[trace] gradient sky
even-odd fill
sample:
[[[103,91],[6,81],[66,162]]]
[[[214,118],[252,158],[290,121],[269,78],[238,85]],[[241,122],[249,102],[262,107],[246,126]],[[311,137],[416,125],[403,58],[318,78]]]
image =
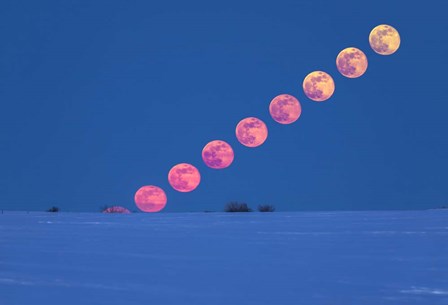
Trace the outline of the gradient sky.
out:
[[[65,211],[98,211],[102,205],[121,205],[136,211],[133,201],[134,192],[144,184],[161,186],[169,196],[165,212],[184,211],[222,210],[225,203],[232,200],[243,201],[254,207],[263,203],[274,204],[278,210],[417,209],[448,205],[448,104],[446,95],[448,59],[448,21],[444,1],[392,1],[382,4],[377,1],[228,1],[224,2],[202,1],[22,1],[2,0],[0,6],[0,209],[21,210],[44,210],[55,204]],[[331,73],[336,83],[335,95],[328,102],[316,103],[306,98],[301,88],[303,78],[314,69]],[[249,116],[259,117],[268,124],[269,138],[260,148],[251,149],[243,146],[236,140],[234,129],[239,120]],[[282,92],[296,96],[302,104],[302,115],[296,123],[284,126],[274,122],[267,111],[271,99]],[[391,24],[399,31],[402,41],[399,51],[391,56],[376,55],[368,45],[370,29],[381,23]],[[335,65],[336,56],[343,49],[353,46],[366,52],[369,62],[367,73],[359,79],[348,79],[339,74]],[[219,171],[207,168],[201,158],[202,147],[208,142],[219,138],[233,145],[236,160],[228,169]],[[191,193],[178,193],[170,187],[166,176],[172,166],[183,162],[195,164],[203,176],[200,186]]]

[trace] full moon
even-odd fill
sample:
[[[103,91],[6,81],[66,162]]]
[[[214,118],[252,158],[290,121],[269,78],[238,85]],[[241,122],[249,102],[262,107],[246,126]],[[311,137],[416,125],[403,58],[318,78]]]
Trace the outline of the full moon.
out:
[[[350,47],[343,50],[339,53],[336,60],[336,64],[337,68],[342,75],[349,78],[356,78],[362,76],[366,72],[368,65],[367,57],[362,51],[354,47]]]
[[[167,197],[164,191],[160,188],[156,186],[151,185],[147,185],[140,188],[135,194],[134,199],[136,204],[139,209],[145,212],[158,212],[164,208],[167,202]]]
[[[257,118],[253,117],[249,117],[244,119],[239,122],[236,128],[236,136],[239,142],[244,145],[251,148],[260,146],[264,143],[267,138],[268,134],[268,130],[264,122]]]
[[[203,148],[202,152],[202,156],[203,160],[208,167],[215,169],[222,169],[230,166],[234,159],[234,153],[232,148],[229,144],[224,141],[219,140],[215,140],[210,142]]]
[[[330,98],[333,94],[335,90],[335,85],[333,79],[330,75],[325,72],[321,71],[314,71],[307,75],[303,82],[303,88],[305,95],[309,98],[314,101],[321,102],[326,100]]]
[[[290,124],[296,121],[300,117],[301,113],[301,106],[298,100],[293,96],[287,94],[283,94],[275,97],[271,102],[269,108],[270,113],[273,119],[277,122],[281,124]]]
[[[375,52],[381,55],[390,55],[394,53],[398,50],[401,41],[400,36],[397,30],[391,26],[383,24],[384,25],[379,25],[374,28],[371,32],[369,36],[369,41],[370,45]]]
[[[169,172],[168,176],[168,180],[171,186],[176,190],[180,192],[190,192],[196,189],[200,182],[201,178],[200,174],[196,167],[190,164],[186,163],[182,163],[174,166]]]

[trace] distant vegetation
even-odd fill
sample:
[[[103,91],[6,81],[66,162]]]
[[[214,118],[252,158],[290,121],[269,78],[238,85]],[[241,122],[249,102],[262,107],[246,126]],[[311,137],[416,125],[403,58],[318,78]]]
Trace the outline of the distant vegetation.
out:
[[[246,203],[232,202],[228,203],[227,203],[224,209],[225,212],[251,212],[252,210]]]
[[[55,213],[60,211],[61,210],[57,207],[54,206],[50,208],[46,211],[48,212],[52,212]]]
[[[275,211],[275,207],[273,205],[269,205],[265,204],[267,205],[259,205],[258,207],[258,211],[261,212],[273,212]]]
[[[108,207],[110,206],[106,206],[104,207],[103,207],[101,212],[103,213],[110,214],[130,214],[131,212],[127,209],[123,207],[119,206],[114,206]]]

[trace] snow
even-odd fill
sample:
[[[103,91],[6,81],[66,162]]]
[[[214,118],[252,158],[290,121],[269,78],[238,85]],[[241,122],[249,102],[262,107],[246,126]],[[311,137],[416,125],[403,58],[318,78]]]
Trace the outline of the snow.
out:
[[[244,213],[163,213],[158,214],[16,213],[0,214],[0,305],[7,305],[85,305],[129,305],[138,304],[161,305],[175,304],[184,305],[286,305],[299,304],[312,305],[343,304],[440,305],[448,303],[448,210],[427,211]]]

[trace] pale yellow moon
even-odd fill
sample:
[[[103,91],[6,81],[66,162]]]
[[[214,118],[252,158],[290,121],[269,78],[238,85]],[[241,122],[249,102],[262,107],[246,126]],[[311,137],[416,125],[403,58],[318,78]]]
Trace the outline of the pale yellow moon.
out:
[[[306,96],[312,100],[317,102],[321,102],[326,100],[330,98],[333,94],[335,90],[335,86],[333,78],[325,72],[321,71],[316,71],[309,73],[306,77],[303,82],[303,89]]]
[[[337,68],[342,75],[349,78],[356,78],[362,76],[366,72],[368,65],[367,57],[362,51],[358,49],[353,47],[349,47],[341,51],[338,55],[336,60],[336,64]]]
[[[261,120],[257,118],[253,117],[249,117],[244,119],[239,122],[236,128],[236,136],[239,142],[244,145],[252,148],[257,147],[263,144],[267,138],[268,134],[268,130],[266,124]]]
[[[381,55],[390,55],[396,52],[400,46],[401,41],[400,36],[397,30],[393,27],[389,25],[383,24],[375,27],[371,32],[369,36],[369,41],[370,45],[375,52]]]

